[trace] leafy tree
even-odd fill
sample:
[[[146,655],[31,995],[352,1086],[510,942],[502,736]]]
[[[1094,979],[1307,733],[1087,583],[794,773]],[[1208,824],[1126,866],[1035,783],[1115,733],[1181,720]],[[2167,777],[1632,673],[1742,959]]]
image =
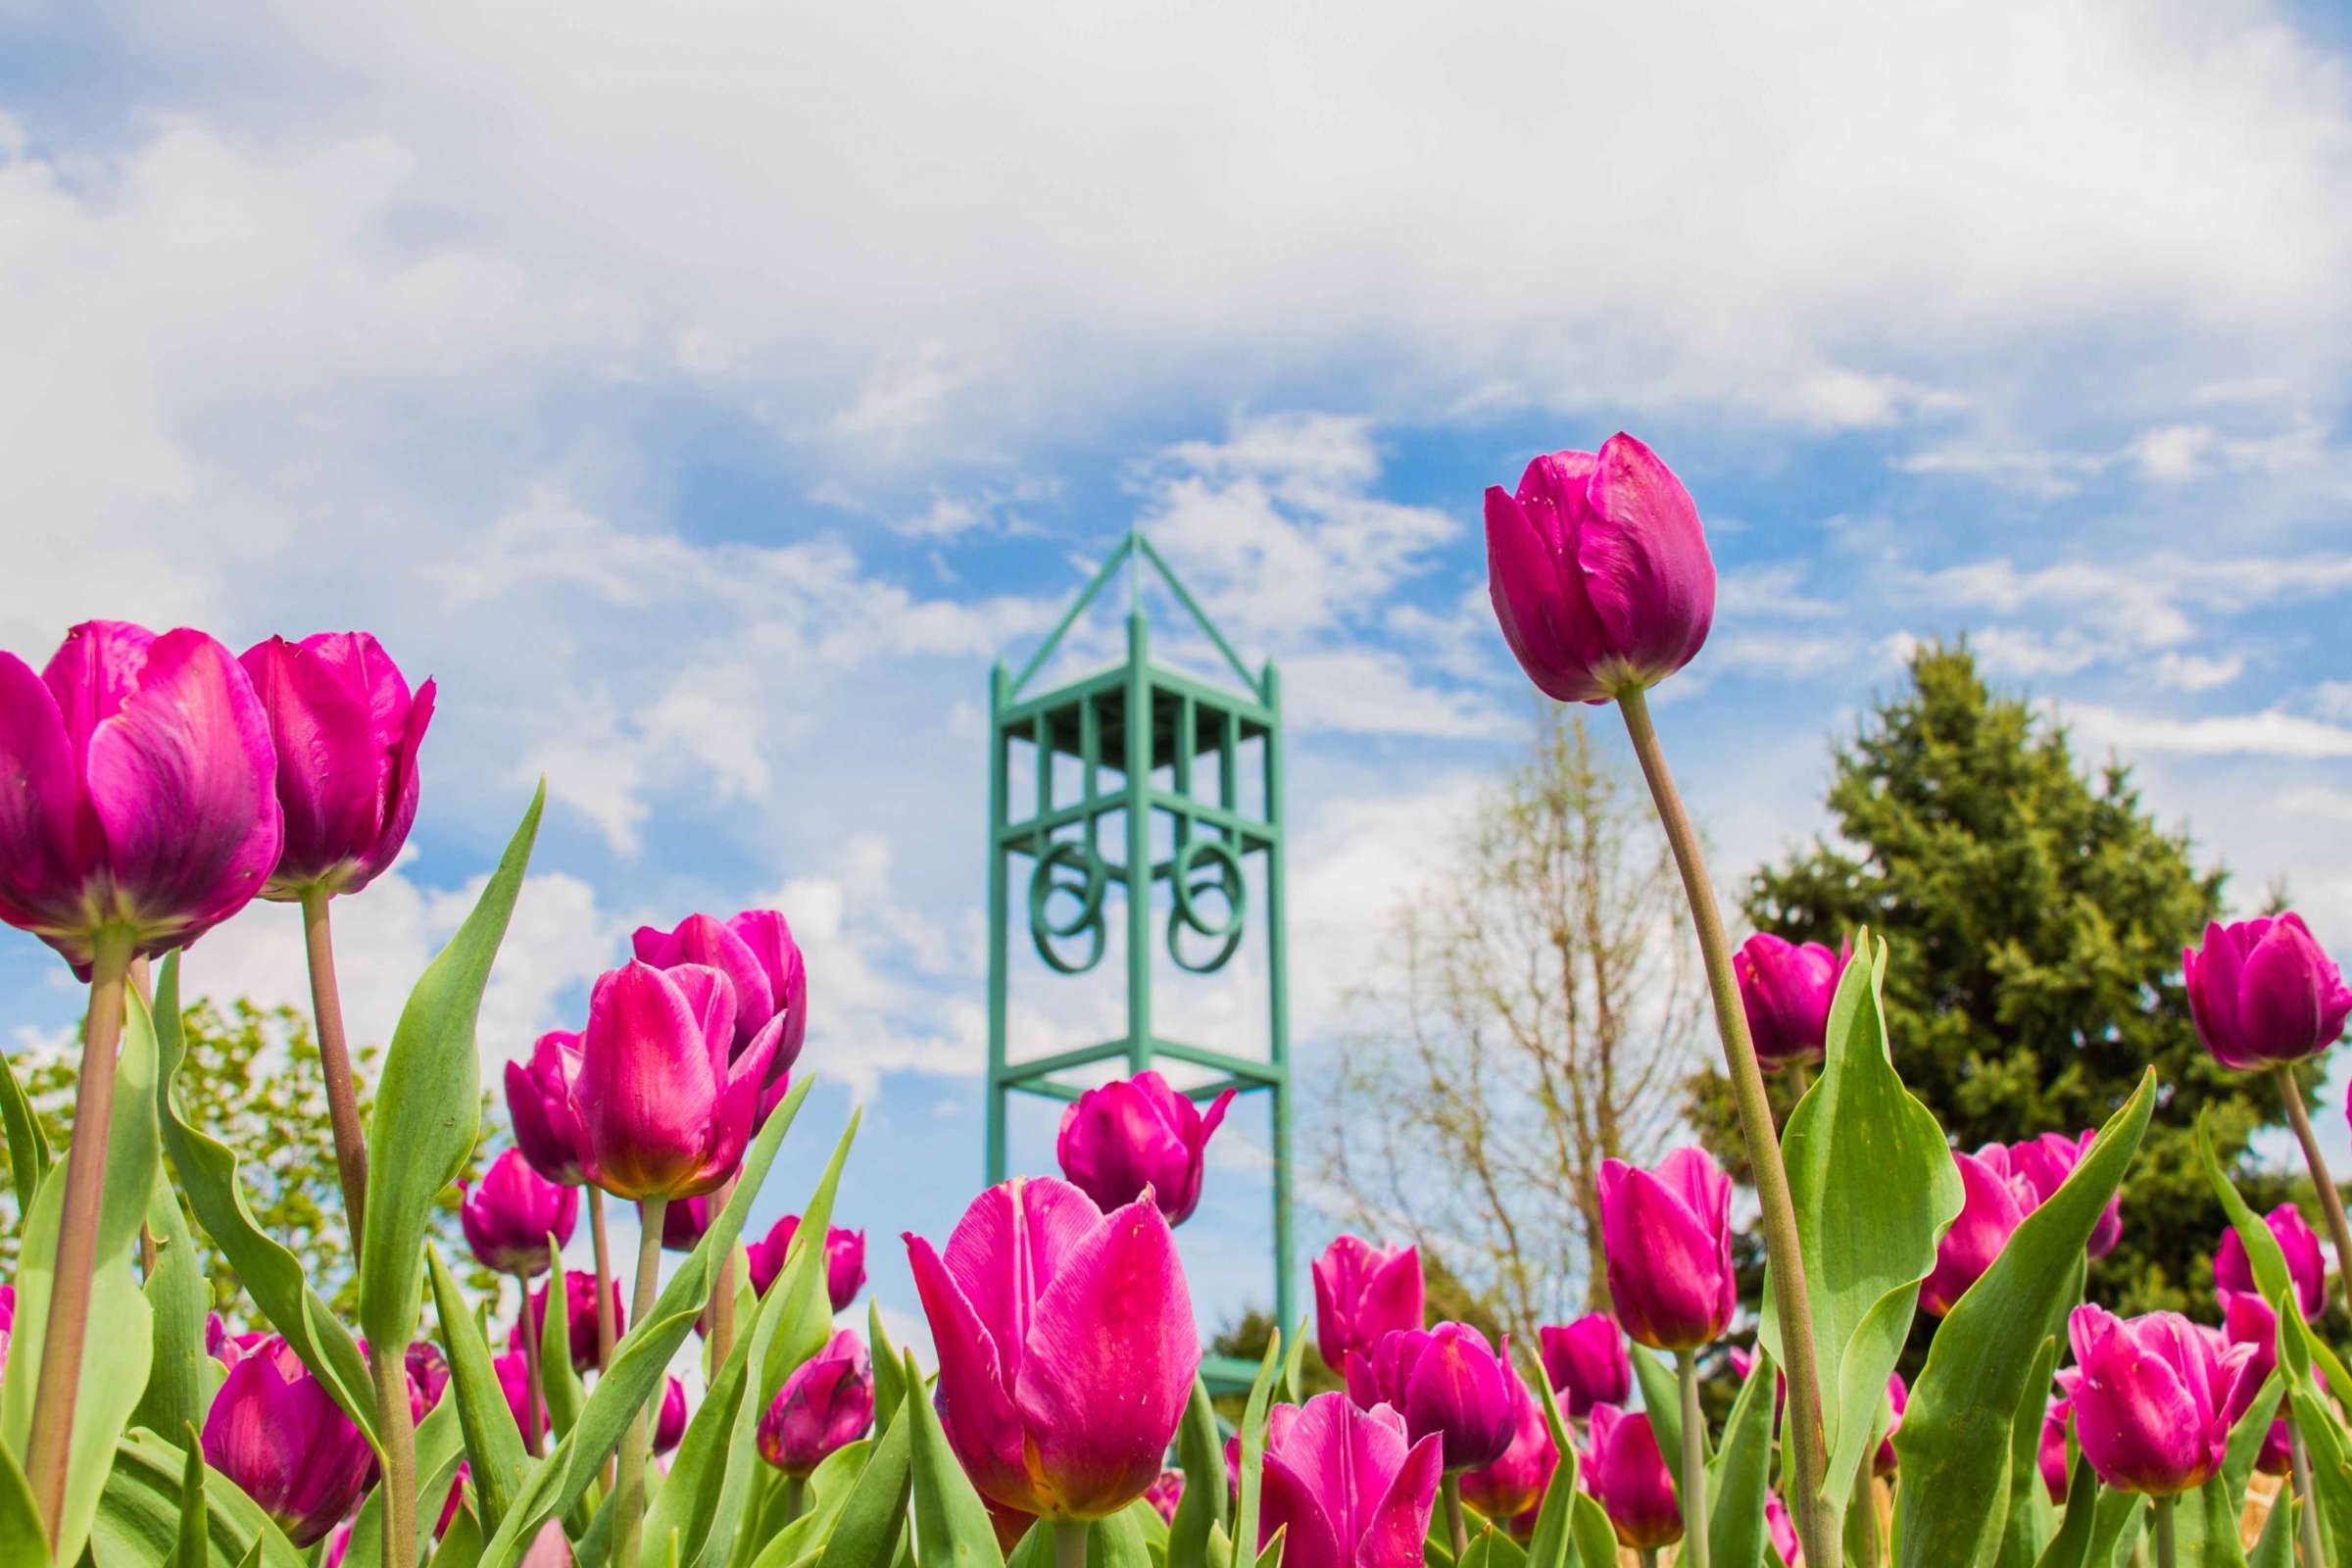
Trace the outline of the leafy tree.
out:
[[[1910,688],[1878,705],[1850,743],[1838,748],[1828,801],[1837,835],[1756,873],[1743,899],[1756,928],[1832,945],[1865,925],[1892,944],[1886,1001],[1896,1066],[1961,1149],[2100,1125],[2151,1067],[2164,1085],[2149,1131],[2125,1185],[2123,1241],[2089,1271],[2088,1294],[2124,1313],[2170,1307],[2217,1322],[2209,1259],[2226,1223],[2194,1158],[2193,1124],[2201,1107],[2212,1110],[2220,1152],[2249,1200],[2264,1208],[2286,1197],[2286,1181],[2245,1165],[2248,1137],[2281,1115],[2269,1084],[2221,1070],[2198,1044],[2180,974],[2181,950],[2220,908],[2224,873],[2195,869],[2186,833],[2161,829],[2143,808],[2126,766],[2112,759],[2088,777],[2079,769],[2064,727],[2036,714],[2024,699],[1989,691],[1965,644],[1924,646],[1909,663]],[[1740,1158],[1736,1117],[1719,1069],[1690,1080],[1691,1117],[1727,1164]],[[1784,1114],[1793,1086],[1783,1077],[1772,1089]]]

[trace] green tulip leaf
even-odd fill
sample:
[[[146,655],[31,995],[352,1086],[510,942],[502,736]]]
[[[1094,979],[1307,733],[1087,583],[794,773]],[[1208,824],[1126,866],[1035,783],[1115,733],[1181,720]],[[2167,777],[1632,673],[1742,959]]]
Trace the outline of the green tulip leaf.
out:
[[[760,1373],[752,1390],[760,1411],[779,1390],[791,1370],[823,1349],[834,1330],[829,1295],[826,1249],[839,1180],[862,1112],[855,1111],[820,1181],[806,1206],[767,1297],[779,1300],[778,1329],[760,1361],[753,1363]]]
[[[1237,1556],[1250,1553],[1258,1537],[1265,1432],[1272,1388],[1278,1374],[1283,1337],[1278,1327],[1272,1333],[1246,1404],[1245,1413],[1239,1434],[1241,1470],[1234,1526],[1231,1533]]]
[[[538,1329],[540,1385],[546,1402],[551,1445],[572,1430],[586,1397],[585,1384],[572,1362],[570,1331],[571,1308],[568,1271],[564,1267],[560,1248],[551,1235],[548,1239],[551,1267],[546,1288],[546,1301]],[[528,1326],[526,1284],[526,1304],[522,1324]]]
[[[2060,1526],[2035,1561],[2034,1568],[2088,1568],[2101,1488],[2087,1461],[2070,1446],[2073,1457],[2068,1494]]]
[[[429,1560],[429,1568],[476,1568],[483,1543],[480,1527],[471,1510],[462,1505],[440,1542],[433,1547]]]
[[[1004,1568],[989,1511],[951,1448],[931,1399],[916,1397],[907,1400],[915,1534],[923,1544],[922,1568]],[[920,1375],[909,1353],[904,1364],[909,1390],[919,1386]]]
[[[1306,1396],[1303,1388],[1303,1359],[1308,1341],[1308,1330],[1313,1318],[1309,1315],[1302,1317],[1292,1339],[1284,1360],[1282,1383],[1287,1402],[1296,1405],[1303,1405]]]
[[[137,1431],[119,1440],[89,1537],[88,1555],[98,1568],[147,1568],[174,1561],[179,1545],[189,1457],[181,1447],[151,1432]],[[304,1557],[252,1500],[226,1477],[209,1469],[204,1472],[207,1568],[226,1568],[250,1562],[272,1568],[304,1568]],[[16,1553],[7,1525],[10,1509],[0,1501],[0,1562],[39,1561]],[[8,1492],[10,1465],[0,1465],[0,1498]],[[13,1484],[22,1490],[21,1474]]]
[[[1574,1568],[1570,1553],[1575,1546],[1573,1505],[1578,1494],[1578,1449],[1560,1410],[1548,1377],[1540,1374],[1529,1381],[1540,1399],[1547,1430],[1557,1454],[1557,1462],[1539,1506],[1527,1552],[1530,1568]]]
[[[206,1496],[206,1467],[195,1428],[191,1425],[184,1427],[186,1442],[178,1534],[172,1563],[173,1568],[210,1568],[210,1514]]]
[[[156,1260],[141,1289],[150,1308],[153,1341],[147,1385],[129,1424],[168,1434],[202,1424],[209,1410],[213,1377],[219,1366],[206,1349],[206,1331],[210,1300],[210,1284],[168,1175],[158,1161],[145,1222],[156,1243]]]
[[[2284,1383],[2275,1367],[2240,1419],[2230,1429],[2222,1473],[2233,1510],[2242,1506],[2248,1485],[2266,1440],[2285,1398]]]
[[[786,1520],[787,1490],[783,1476],[763,1464],[755,1467],[755,1492],[763,1483],[766,1491],[745,1509],[748,1525],[739,1527],[724,1556],[730,1562],[743,1560],[750,1543],[784,1538],[783,1562],[817,1556],[837,1526],[873,1451],[873,1440],[861,1438],[827,1454],[806,1483],[806,1507],[797,1519]],[[874,1543],[874,1560],[879,1560],[889,1542]]]
[[[2324,1400],[2306,1380],[2289,1386],[2295,1425],[2305,1444],[2312,1476],[2312,1488],[2324,1534],[2337,1544],[2352,1540],[2352,1452],[2348,1452],[2343,1429]]]
[[[1708,1473],[1710,1568],[1761,1568],[1768,1538],[1764,1515],[1773,1444],[1773,1417],[1776,1400],[1777,1369],[1770,1355],[1760,1348],[1725,1423],[1724,1444]]]
[[[2086,1561],[2094,1568],[2125,1568],[2145,1526],[2147,1515],[2147,1497],[2101,1487],[2094,1514],[2091,1548]]]
[[[1461,1559],[1463,1568],[1526,1568],[1527,1554],[1516,1543],[1490,1523],[1468,1544]]]
[[[2282,1488],[2276,1495],[2256,1544],[2246,1555],[2246,1568],[2292,1568],[2296,1530],[2290,1490]]]
[[[1665,1456],[1679,1508],[1681,1494],[1681,1395],[1677,1371],[1662,1355],[1639,1344],[1628,1344],[1629,1356],[1642,1394],[1644,1414],[1648,1417],[1660,1453]],[[1701,1432],[1702,1452],[1711,1470],[1715,1458],[1709,1436]],[[1769,1359],[1760,1352],[1759,1359]]]
[[[2238,1533],[2238,1510],[2231,1500],[2224,1478],[2217,1473],[2194,1491],[2180,1494],[2175,1501],[2176,1542],[2180,1568],[2245,1568],[2244,1552]]]
[[[1999,1568],[2030,1568],[2040,1556],[2054,1529],[2054,1511],[2038,1475],[2039,1443],[2045,1406],[2042,1400],[2027,1397],[2020,1400],[2012,1422],[2006,1519],[2002,1531],[2000,1551],[1995,1561]],[[2025,1382],[2028,1390],[2050,1388],[2060,1353],[2056,1336],[2045,1336]],[[2070,1298],[2080,1299],[2079,1288]]]
[[[486,1340],[435,1246],[428,1244],[425,1254],[443,1348],[450,1364],[449,1404],[453,1405],[471,1467],[471,1476],[484,1526],[494,1531],[510,1506],[529,1460]]]
[[[1088,1537],[1088,1568],[1151,1568],[1151,1558],[1145,1530],[1135,1511],[1137,1505],[1132,1504],[1127,1508],[1099,1521],[1090,1529]]]
[[[900,1357],[883,1324],[878,1299],[869,1298],[867,1319],[869,1358],[875,1377],[875,1430],[877,1437],[888,1430],[905,1396],[906,1389]]]
[[[1206,1556],[1211,1529],[1227,1523],[1227,1478],[1217,1418],[1206,1386],[1197,1375],[1176,1438],[1177,1460],[1186,1480],[1169,1532],[1168,1558],[1173,1563],[1199,1562]]]
[[[45,1132],[6,1055],[0,1053],[0,1131],[4,1131],[8,1148],[12,1177],[20,1217],[29,1213],[32,1201],[52,1162],[52,1152]]]
[[[466,1454],[457,1401],[445,1394],[416,1428],[416,1512],[420,1521],[436,1521],[456,1480],[456,1470]],[[380,1485],[369,1489],[353,1520],[342,1568],[383,1568],[383,1489]]]

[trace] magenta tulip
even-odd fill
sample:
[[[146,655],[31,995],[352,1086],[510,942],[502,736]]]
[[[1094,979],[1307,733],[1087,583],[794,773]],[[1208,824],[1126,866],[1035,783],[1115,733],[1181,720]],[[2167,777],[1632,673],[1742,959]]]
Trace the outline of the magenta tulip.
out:
[[[2037,1466],[2046,1492],[2053,1503],[2064,1505],[2069,1490],[2069,1428],[2071,1420],[2071,1400],[2054,1396],[2048,1401],[2038,1440]]]
[[[1559,1460],[1540,1397],[1520,1389],[1519,1417],[1513,1436],[1501,1455],[1488,1464],[1464,1472],[1459,1481],[1461,1498],[1491,1520],[1505,1525],[1539,1503]]]
[[[865,1236],[863,1231],[831,1226],[826,1235],[825,1253],[827,1296],[833,1312],[847,1309],[865,1282]],[[787,1214],[777,1221],[763,1240],[748,1248],[750,1279],[756,1295],[763,1297],[782,1269],[792,1240],[798,1229],[799,1215]]]
[[[1732,1264],[1729,1214],[1732,1182],[1706,1151],[1690,1145],[1671,1152],[1653,1173],[1612,1158],[1603,1160],[1598,1178],[1598,1195],[1609,1290],[1618,1320],[1634,1340],[1654,1349],[1679,1350],[1700,1348],[1721,1337],[1739,1305]]]
[[[211,1403],[201,1440],[206,1463],[231,1480],[301,1547],[322,1540],[353,1507],[374,1477],[376,1460],[365,1437],[284,1341],[274,1336],[231,1366]]]
[[[461,1227],[476,1258],[486,1267],[501,1273],[533,1278],[551,1268],[549,1237],[560,1247],[571,1239],[578,1208],[578,1189],[550,1182],[535,1171],[517,1149],[503,1151],[477,1185],[459,1184]]]
[[[1157,1071],[1147,1070],[1088,1091],[1066,1108],[1059,1127],[1056,1152],[1065,1177],[1104,1209],[1122,1206],[1149,1191],[1170,1225],[1182,1224],[1196,1210],[1201,1187],[1205,1146],[1220,1124],[1237,1091],[1222,1092],[1203,1115],[1190,1099],[1171,1088]]]
[[[586,1178],[617,1198],[673,1200],[711,1192],[733,1177],[750,1137],[764,1076],[783,1030],[783,1015],[768,1021],[752,1047],[730,1060],[735,1005],[730,981],[717,969],[689,963],[664,971],[639,960],[601,976],[594,987],[576,1073],[569,1082],[569,1105],[583,1136],[579,1151]]]
[[[418,806],[418,749],[432,715],[435,687],[429,678],[413,694],[399,669],[369,633],[318,633],[293,644],[278,636],[254,646],[240,658],[267,716],[277,759],[275,789],[285,821],[282,853],[262,896],[292,901],[311,888],[330,894],[357,892],[393,864],[405,843]]]
[[[2058,1191],[2095,1140],[2096,1130],[2084,1130],[2075,1139],[2054,1131],[2005,1148],[2006,1167],[2011,1176],[2021,1178],[2034,1195],[2033,1208],[2047,1200]],[[2086,1250],[2090,1258],[2102,1257],[2112,1250],[2121,1236],[2121,1192],[2111,1197],[2092,1231]],[[1988,1145],[1980,1153],[1988,1159],[2004,1146]]]
[[[1681,1540],[1684,1528],[1672,1482],[1647,1414],[1624,1412],[1612,1404],[1599,1404],[1591,1412],[1585,1476],[1589,1486],[1600,1501],[1621,1544],[1639,1550],[1653,1549]]]
[[[691,1252],[706,1233],[713,1213],[712,1200],[709,1195],[670,1201],[664,1208],[662,1219],[662,1247],[666,1251]]]
[[[2020,1223],[2038,1201],[2032,1186],[2010,1172],[2005,1151],[1996,1145],[1973,1154],[1955,1152],[1952,1156],[1963,1180],[1963,1209],[1938,1244],[1936,1265],[1921,1288],[1920,1305],[1934,1315],[1943,1316],[1993,1263]]]
[[[1339,1393],[1325,1393],[1300,1407],[1277,1406],[1286,1418],[1270,1421],[1263,1460],[1258,1546],[1261,1551],[1277,1531],[1285,1531],[1284,1568],[1420,1568],[1443,1467],[1442,1441],[1434,1435],[1409,1439],[1405,1422],[1393,1407],[1355,1408]]]
[[[1499,1353],[1477,1328],[1459,1322],[1443,1322],[1428,1330],[1402,1330],[1386,1335],[1370,1351],[1350,1355],[1346,1371],[1348,1396],[1362,1409],[1386,1402],[1403,1416],[1408,1434],[1415,1442],[1434,1433],[1442,1438],[1446,1470],[1452,1472],[1488,1465],[1500,1458],[1518,1432],[1523,1406],[1530,1396],[1508,1361],[1507,1341]]]
[[[2117,1490],[2167,1497],[2199,1486],[2219,1469],[2226,1447],[2236,1382],[2255,1352],[2250,1346],[2220,1347],[2218,1340],[2177,1313],[2159,1312],[2124,1321],[2094,1304],[2084,1304],[2069,1315],[2069,1335],[2081,1374],[2072,1398],[2075,1431],[2082,1450],[2103,1483]]]
[[[757,1427],[757,1446],[762,1458],[791,1478],[806,1478],[831,1453],[865,1435],[872,1425],[875,1409],[875,1384],[867,1350],[853,1331],[837,1331],[819,1352],[791,1372]]]
[[[515,1349],[495,1357],[493,1365],[517,1429],[527,1435],[549,1431],[552,1426],[543,1392],[537,1400],[534,1413],[529,1365],[525,1352]]]
[[[2264,1218],[2283,1254],[2299,1306],[2307,1320],[2316,1319],[2325,1307],[2327,1259],[2318,1237],[2292,1202],[2276,1206]],[[2242,1239],[2233,1228],[2225,1231],[2212,1265],[2217,1289],[2226,1303],[2231,1294],[2260,1294]]]
[[[13,1283],[0,1284],[0,1372],[4,1372],[10,1343],[12,1339],[16,1306],[16,1289]]]
[[[284,824],[273,787],[276,765],[268,719],[245,672],[220,642],[187,628],[158,635],[126,622],[91,621],[75,626],[39,675],[12,654],[0,653],[0,920],[30,932],[61,954],[84,981],[90,978],[100,932],[119,931],[136,956],[187,946],[260,894],[280,855]]]
[[[2252,1352],[2238,1379],[2227,1419],[2232,1428],[2251,1407],[2277,1364],[2278,1320],[2263,1297],[2250,1293],[2224,1292],[2225,1323],[2222,1333],[2223,1346],[2247,1346]],[[2266,1474],[2285,1475],[2290,1455],[2288,1423],[2282,1414],[2274,1420],[2256,1459],[2256,1468]]]
[[[1351,1235],[1340,1235],[1313,1263],[1310,1269],[1316,1301],[1318,1351],[1329,1368],[1343,1373],[1349,1353],[1367,1350],[1389,1332],[1419,1329],[1425,1326],[1424,1275],[1416,1248],[1405,1246],[1384,1250]]]
[[[1795,1568],[1803,1559],[1801,1543],[1787,1508],[1778,1494],[1768,1493],[1766,1497],[1765,1518],[1771,1544],[1787,1568]]]
[[[413,1342],[404,1355],[405,1364],[419,1418],[438,1403],[449,1383],[450,1371],[446,1357],[438,1347],[428,1342]]]
[[[1553,1390],[1564,1398],[1567,1416],[1582,1420],[1595,1403],[1623,1404],[1630,1396],[1632,1376],[1630,1356],[1616,1320],[1608,1313],[1595,1311],[1564,1326],[1543,1324],[1538,1331],[1543,1365]]]
[[[515,1146],[541,1177],[563,1185],[577,1186],[585,1182],[581,1153],[586,1136],[572,1107],[571,1086],[579,1071],[583,1037],[577,1032],[557,1030],[539,1036],[528,1062],[510,1061],[505,1068],[505,1086]]]
[[[779,1018],[784,1020],[767,1070],[770,1086],[779,1085],[801,1054],[805,1039],[808,1002],[805,960],[784,916],[774,909],[746,910],[722,922],[706,914],[692,914],[667,933],[651,926],[638,928],[632,944],[636,958],[665,971],[686,964],[715,968],[728,976],[736,999],[734,1053],[750,1051],[765,1028]]]
[[[566,1270],[565,1279],[566,1331],[572,1367],[583,1373],[597,1366],[599,1349],[595,1275],[588,1271]],[[510,1335],[510,1348],[519,1349],[526,1323],[533,1336],[539,1335],[546,1316],[548,1288],[544,1286],[530,1293],[527,1312],[519,1318]],[[609,1289],[615,1338],[625,1331],[618,1282],[611,1281]]]
[[[1485,498],[1491,598],[1506,642],[1535,685],[1558,701],[1600,702],[1658,683],[1690,662],[1707,638],[1715,601],[1715,571],[1694,503],[1674,473],[1644,444],[1622,432],[1609,438],[1596,454],[1566,450],[1531,461],[1514,495],[1491,486]]]
[[[1882,1440],[1873,1461],[1874,1474],[1881,1477],[1892,1476],[1899,1466],[1892,1439],[1901,1427],[1908,1400],[1907,1385],[1898,1373],[1890,1373],[1887,1383],[1888,1411]]]
[[[1172,1524],[1181,1500],[1185,1485],[1185,1474],[1181,1469],[1168,1468],[1163,1470],[1147,1491],[1144,1498],[1161,1518],[1164,1523]]]
[[[940,1362],[937,1403],[951,1445],[980,1493],[1004,1506],[1055,1520],[1104,1518],[1141,1496],[1158,1471],[1190,1394],[1200,1353],[1190,1296],[1167,1223],[1155,1205],[1138,1200],[1105,1215],[1080,1189],[1049,1177],[993,1186],[975,1200],[950,1236],[943,1254],[909,1232],[905,1239]]]
[[[1760,932],[1750,937],[1734,955],[1733,963],[1742,1007],[1759,1060],[1769,1071],[1800,1062],[1819,1062],[1825,1057],[1827,1025],[1832,1004],[1848,954],[1843,946],[1835,952],[1820,943],[1793,944],[1778,936]]]
[[[652,1451],[658,1455],[673,1450],[682,1439],[688,1423],[688,1412],[683,1383],[673,1374],[667,1379],[662,1399],[658,1412],[652,1440]]]
[[[2289,912],[2230,924],[2209,923],[2203,948],[2183,951],[2183,977],[2196,1028],[2208,1052],[2225,1067],[2257,1071],[2316,1055],[2339,1039],[2352,1008],[2352,995],[2338,969],[2296,914]]]

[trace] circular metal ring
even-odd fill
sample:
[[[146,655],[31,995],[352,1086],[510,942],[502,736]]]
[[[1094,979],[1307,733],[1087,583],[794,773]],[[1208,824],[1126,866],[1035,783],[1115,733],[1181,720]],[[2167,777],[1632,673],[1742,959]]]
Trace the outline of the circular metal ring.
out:
[[[1224,838],[1206,837],[1189,840],[1175,855],[1168,873],[1174,897],[1167,927],[1166,945],[1171,957],[1185,971],[1203,975],[1221,968],[1237,950],[1244,932],[1247,894],[1240,858]],[[1206,958],[1197,962],[1187,957],[1179,938],[1185,926],[1218,946]],[[1226,906],[1221,919],[1207,920],[1197,900],[1211,894],[1221,897]],[[1200,865],[1202,859],[1212,861],[1213,865]]]
[[[1033,943],[1041,959],[1059,973],[1075,975],[1089,970],[1099,963],[1104,952],[1106,935],[1102,907],[1106,879],[1105,866],[1086,840],[1056,840],[1036,861],[1028,888],[1029,921]],[[1050,901],[1057,892],[1077,899],[1077,908],[1066,921],[1056,922],[1050,915]],[[1085,957],[1074,961],[1063,958],[1055,950],[1054,943],[1083,935],[1089,940]],[[1078,872],[1080,881],[1056,880],[1055,872],[1066,869]]]

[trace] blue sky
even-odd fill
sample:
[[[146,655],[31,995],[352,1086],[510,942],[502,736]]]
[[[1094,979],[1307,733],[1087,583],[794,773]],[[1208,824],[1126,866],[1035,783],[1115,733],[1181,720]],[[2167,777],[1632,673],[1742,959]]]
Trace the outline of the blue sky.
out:
[[[1525,730],[1525,693],[1484,608],[1479,494],[1539,452],[1636,430],[1680,469],[1706,515],[1724,585],[1713,642],[1663,699],[1659,718],[1725,882],[1817,830],[1829,740],[1896,676],[1910,639],[1968,631],[1991,670],[2136,764],[2150,804],[2230,870],[2241,906],[2281,877],[2326,942],[2352,957],[2352,61],[2340,17],[2250,1],[1907,9],[1820,0],[1746,16],[1712,6],[787,7],[252,7],[231,23],[171,7],[0,5],[0,645],[40,661],[70,621],[100,614],[207,626],[231,643],[356,624],[442,687],[412,858],[339,914],[355,1029],[378,1040],[543,772],[555,801],[483,1029],[491,1064],[570,1017],[637,923],[780,901],[811,952],[815,1097],[762,1213],[797,1204],[854,1093],[869,1105],[844,1214],[869,1227],[883,1299],[912,1308],[896,1231],[944,1232],[978,1177],[984,715],[990,661],[1033,645],[1121,532],[1141,521],[1250,656],[1280,659],[1292,707],[1295,998],[1306,1102],[1424,839]],[[1187,1244],[1210,1318],[1243,1299],[1258,1191],[1244,1119]],[[193,987],[299,998],[298,932],[286,910],[258,906],[190,956]],[[21,1041],[53,1039],[74,1009],[63,968],[28,939],[0,945]]]

